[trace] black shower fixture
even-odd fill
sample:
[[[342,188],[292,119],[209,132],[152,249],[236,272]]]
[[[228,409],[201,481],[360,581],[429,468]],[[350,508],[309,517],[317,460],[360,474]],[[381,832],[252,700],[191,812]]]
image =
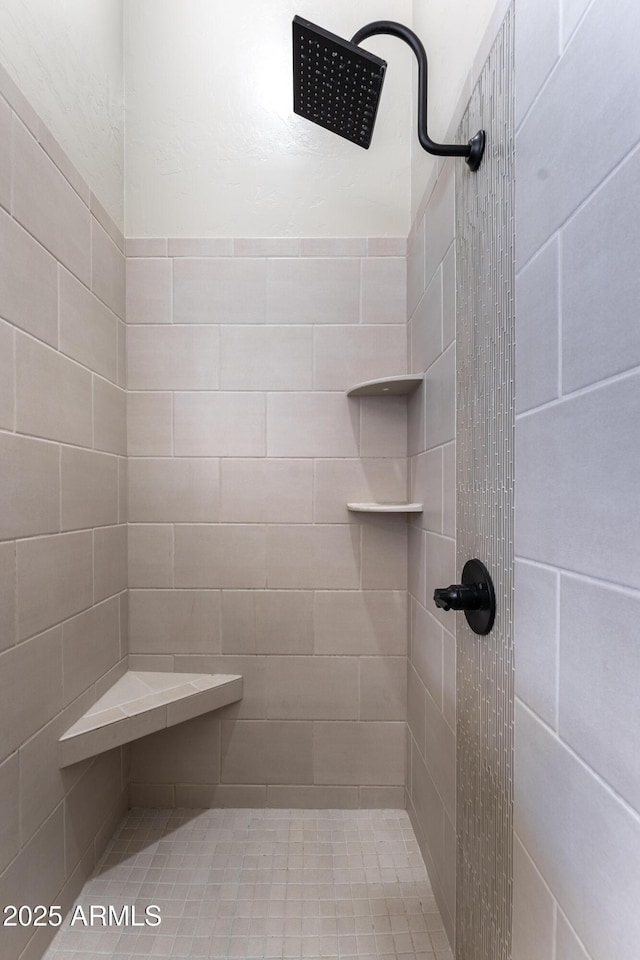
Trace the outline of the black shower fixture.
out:
[[[382,34],[395,36],[403,40],[411,47],[418,61],[418,136],[421,146],[429,153],[438,156],[462,156],[472,171],[478,170],[485,146],[485,133],[480,129],[466,145],[438,144],[429,137],[427,129],[427,94],[428,72],[427,56],[422,42],[412,30],[399,23],[391,21],[375,21],[359,29],[349,42],[302,18],[295,16],[293,22],[294,112],[367,149],[370,145],[387,65],[385,61],[360,48],[358,44],[372,36]]]

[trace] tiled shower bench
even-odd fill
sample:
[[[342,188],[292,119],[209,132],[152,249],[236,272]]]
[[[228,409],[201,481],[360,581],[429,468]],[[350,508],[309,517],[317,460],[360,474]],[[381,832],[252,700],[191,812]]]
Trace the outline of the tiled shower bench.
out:
[[[243,692],[243,680],[241,675],[128,671],[75,723],[59,739],[59,766],[65,767],[116,747],[240,700]]]

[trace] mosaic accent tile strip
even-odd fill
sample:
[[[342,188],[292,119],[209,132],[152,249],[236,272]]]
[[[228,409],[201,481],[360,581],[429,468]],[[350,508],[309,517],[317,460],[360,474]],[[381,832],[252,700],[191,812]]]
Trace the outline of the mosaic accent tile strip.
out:
[[[46,955],[46,960],[129,960],[172,957],[256,960],[342,958],[356,960],[453,960],[416,839],[406,811],[281,810],[277,809],[151,810],[131,810],[112,841],[94,877],[88,882]],[[75,908],[81,906],[87,915],[91,905],[135,908],[139,924],[150,904],[160,907],[161,925],[114,928],[71,926]]]
[[[459,571],[467,559],[478,556],[489,568],[496,588],[497,612],[495,627],[486,638],[474,634],[460,614],[457,635],[457,906],[456,951],[458,960],[507,960],[510,956],[512,899],[514,671],[512,624],[513,566],[514,308],[514,95],[513,50],[514,19],[512,6],[507,14],[461,124],[459,139],[463,141],[479,128],[487,130],[487,149],[479,172],[471,177],[461,165],[456,171],[457,326],[457,560]]]

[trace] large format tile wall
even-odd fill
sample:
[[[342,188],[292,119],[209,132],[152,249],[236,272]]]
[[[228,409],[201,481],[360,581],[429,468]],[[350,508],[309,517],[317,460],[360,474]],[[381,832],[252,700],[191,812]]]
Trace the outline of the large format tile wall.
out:
[[[126,427],[123,241],[102,209],[5,72],[0,68],[0,805],[0,904],[71,905],[126,807],[126,772],[121,749],[64,770],[58,768],[57,740],[123,669],[127,650],[126,563]],[[33,927],[2,927],[0,934],[2,959],[40,957],[50,933],[46,927],[33,934]]]
[[[409,238],[408,263],[408,353],[411,372],[426,374],[423,386],[408,399],[408,447],[412,499],[424,502],[424,512],[410,524],[408,545],[410,628],[407,692],[408,700],[407,803],[451,943],[454,938],[456,906],[456,662],[455,615],[438,610],[432,600],[434,588],[456,582],[456,379],[455,183],[453,162],[446,162]]]
[[[403,806],[406,648],[407,527],[405,517],[361,517],[347,512],[346,501],[406,499],[406,399],[400,398],[347,399],[345,389],[363,379],[406,373],[406,243],[402,241],[240,240],[127,240],[130,641],[134,667],[242,673],[245,685],[242,702],[132,745],[132,803],[168,806]]]
[[[637,958],[640,938],[640,788],[638,757],[640,646],[637,638],[640,609],[640,516],[637,493],[640,473],[640,327],[638,322],[640,235],[640,114],[638,108],[640,7],[631,0],[620,0],[613,17],[608,2],[517,0],[517,57],[518,109],[517,238],[516,616],[515,631],[517,712],[516,716],[514,960],[608,960]],[[586,130],[598,131],[587,152],[576,149]]]

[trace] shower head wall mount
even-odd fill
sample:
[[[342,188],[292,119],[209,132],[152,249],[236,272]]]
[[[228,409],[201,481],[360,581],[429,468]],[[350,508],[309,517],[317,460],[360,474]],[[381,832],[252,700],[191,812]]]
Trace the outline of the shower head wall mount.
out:
[[[428,62],[424,45],[411,29],[395,21],[375,21],[358,30],[349,42],[297,16],[293,19],[294,112],[367,149],[370,144],[387,65],[385,61],[360,48],[359,43],[372,36],[383,34],[398,37],[411,47],[418,61],[418,138],[422,147],[433,156],[463,156],[471,171],[478,170],[485,148],[485,131],[479,130],[467,144],[438,144],[428,134],[427,113]]]

